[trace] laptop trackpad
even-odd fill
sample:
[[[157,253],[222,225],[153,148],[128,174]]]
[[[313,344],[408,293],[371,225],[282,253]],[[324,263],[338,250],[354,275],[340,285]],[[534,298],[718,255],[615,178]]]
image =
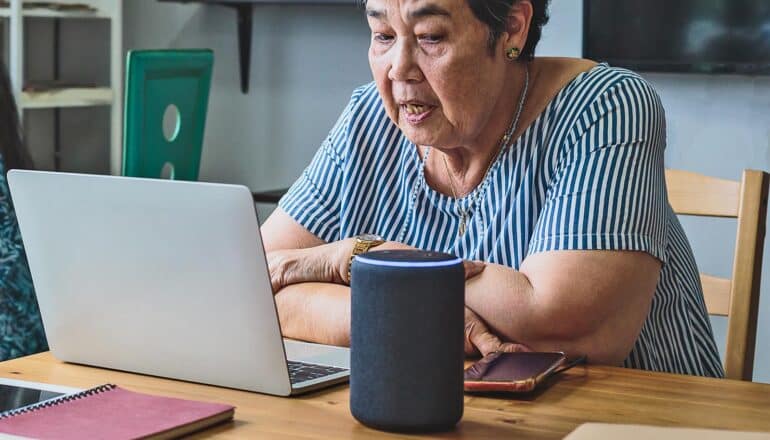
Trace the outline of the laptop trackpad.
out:
[[[284,343],[288,360],[338,367],[350,369],[350,352],[348,348],[317,344],[284,339]]]

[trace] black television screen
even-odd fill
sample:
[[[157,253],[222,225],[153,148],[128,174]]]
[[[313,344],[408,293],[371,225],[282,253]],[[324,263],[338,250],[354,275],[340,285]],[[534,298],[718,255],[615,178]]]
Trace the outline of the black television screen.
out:
[[[724,73],[770,74],[770,0],[584,0],[584,26],[583,47],[584,57],[641,71]]]

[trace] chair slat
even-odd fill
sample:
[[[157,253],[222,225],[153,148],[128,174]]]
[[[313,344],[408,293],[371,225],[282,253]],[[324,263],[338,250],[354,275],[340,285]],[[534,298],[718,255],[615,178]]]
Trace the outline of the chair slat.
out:
[[[763,250],[770,178],[769,173],[753,170],[744,170],[742,180],[738,182],[720,179],[680,170],[666,170],[666,183],[669,201],[675,213],[689,215],[738,218],[738,224],[732,276],[731,280],[713,277],[701,274],[705,302],[709,313],[728,317],[724,365],[726,378],[752,381],[753,371]]]
[[[708,312],[713,315],[728,316],[731,296],[731,280],[729,279],[715,277],[703,274],[700,275],[703,288],[705,302]]]
[[[666,178],[669,201],[674,210],[677,214],[707,216],[728,217],[738,217],[741,189],[740,182],[716,178],[681,170],[666,170]]]
[[[733,267],[732,288],[725,365],[726,377],[733,379],[752,380],[759,304],[759,297],[768,196],[769,174],[760,171],[746,170],[743,175],[741,201],[736,240],[736,247]]]

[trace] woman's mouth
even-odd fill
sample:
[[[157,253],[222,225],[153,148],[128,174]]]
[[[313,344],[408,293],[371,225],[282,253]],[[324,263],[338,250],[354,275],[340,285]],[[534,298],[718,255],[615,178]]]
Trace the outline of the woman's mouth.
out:
[[[435,107],[423,104],[407,103],[399,105],[403,113],[406,120],[409,124],[416,125],[421,123],[431,115]]]

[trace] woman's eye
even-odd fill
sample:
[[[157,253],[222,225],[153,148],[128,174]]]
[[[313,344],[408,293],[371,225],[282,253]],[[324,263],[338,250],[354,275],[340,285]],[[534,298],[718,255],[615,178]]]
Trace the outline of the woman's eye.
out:
[[[393,40],[393,36],[387,34],[381,33],[374,33],[374,39],[379,42],[384,43],[388,43],[392,41]]]
[[[444,39],[443,35],[435,34],[424,34],[419,36],[418,37],[419,41],[429,44],[433,44],[440,43]]]

